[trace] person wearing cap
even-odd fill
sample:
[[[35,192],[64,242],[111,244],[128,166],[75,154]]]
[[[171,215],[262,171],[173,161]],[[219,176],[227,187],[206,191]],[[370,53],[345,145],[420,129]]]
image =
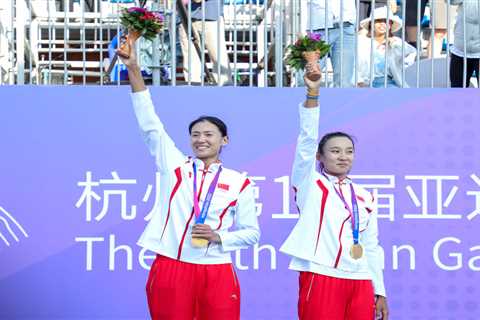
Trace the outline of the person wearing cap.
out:
[[[354,162],[355,152],[354,138],[343,132],[326,133],[317,143],[319,130],[320,108],[318,103],[320,80],[312,81],[305,77],[307,92],[305,102],[299,105],[300,128],[292,171],[291,181],[296,195],[295,200],[300,214],[296,225],[279,250],[292,257],[289,268],[299,272],[298,316],[300,320],[315,320],[319,319],[338,320],[373,320],[376,312],[377,319],[388,320],[388,309],[382,269],[384,261],[383,249],[379,247],[376,202],[371,193],[352,181],[348,176]],[[307,73],[312,66],[307,64]]]
[[[408,66],[414,63],[416,55],[416,49],[412,46],[398,37],[392,34],[401,29],[402,25],[402,20],[391,12],[387,11],[387,7],[382,7],[374,10],[369,18],[364,19],[360,22],[360,26],[367,31],[367,35],[359,35],[358,40],[358,52],[362,52],[358,57],[358,86],[371,86],[376,88],[385,87],[407,87],[406,83],[402,83],[402,65]],[[373,78],[371,78],[371,61],[373,55]]]

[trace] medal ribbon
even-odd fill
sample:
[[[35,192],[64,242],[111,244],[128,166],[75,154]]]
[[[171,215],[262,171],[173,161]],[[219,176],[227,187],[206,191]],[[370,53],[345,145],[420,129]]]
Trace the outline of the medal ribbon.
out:
[[[222,168],[222,166],[220,166],[210,185],[201,210],[200,209],[198,196],[197,191],[197,170],[195,162],[193,162],[193,190],[194,204],[195,222],[198,224],[202,224],[205,222],[208,212],[213,196],[215,190],[217,185]]]
[[[358,205],[352,182],[350,184],[352,203],[352,208],[351,210],[347,202],[342,193],[338,191],[333,182],[332,181],[332,185],[335,191],[338,196],[342,201],[344,203],[345,207],[349,212],[351,216],[351,220],[353,237],[353,241],[355,245],[359,243],[359,212]],[[322,174],[330,181],[327,176],[323,173]],[[339,187],[340,189],[340,184]]]

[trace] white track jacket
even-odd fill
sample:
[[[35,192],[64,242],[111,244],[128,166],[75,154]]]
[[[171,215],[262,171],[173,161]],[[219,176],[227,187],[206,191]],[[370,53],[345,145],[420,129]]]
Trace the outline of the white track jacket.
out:
[[[187,157],[179,151],[165,130],[163,125],[155,112],[149,91],[144,91],[131,94],[134,111],[144,139],[156,163],[157,169],[160,174],[159,202],[151,219],[138,242],[139,245],[164,256],[186,262],[198,264],[219,264],[231,262],[230,251],[245,248],[258,242],[260,234],[255,207],[254,193],[249,179],[239,172],[223,167],[213,197],[205,224],[207,224],[218,233],[221,239],[221,244],[212,244],[207,248],[194,248],[191,244],[191,229],[195,222],[193,210],[193,160],[197,167],[197,186],[200,197],[199,204],[201,208],[209,186],[221,164],[215,163],[206,168],[201,160]]]
[[[299,220],[280,250],[293,257],[290,265],[291,269],[299,271],[307,271],[339,278],[352,279],[371,279],[373,283],[375,294],[385,296],[382,267],[383,263],[383,251],[378,242],[377,214],[374,208],[374,199],[370,193],[347,178],[340,182],[336,177],[321,174],[316,169],[316,157],[320,108],[305,108],[302,103],[300,107],[300,133],[298,139],[292,175],[292,184],[296,191],[296,200],[300,213]],[[350,213],[333,188],[340,189],[351,208],[351,195],[350,186],[353,183],[359,209],[359,216],[360,232],[359,241],[364,249],[364,256],[356,261],[349,255],[350,248],[353,244],[353,239]]]

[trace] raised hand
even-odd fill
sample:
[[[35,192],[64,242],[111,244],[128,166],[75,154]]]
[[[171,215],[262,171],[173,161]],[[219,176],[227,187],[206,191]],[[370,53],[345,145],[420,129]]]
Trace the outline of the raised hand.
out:
[[[306,75],[313,70],[317,70],[320,69],[320,68],[317,62],[313,63],[312,61],[311,63],[307,63],[305,67],[305,72],[304,81],[307,88],[310,89],[318,90],[320,88],[321,78],[321,73],[319,79],[315,81],[310,80]]]
[[[128,69],[135,67],[138,67],[138,63],[136,53],[135,45],[135,41],[129,37],[126,37],[125,42],[126,40],[130,48],[130,52],[128,57],[125,56],[120,53],[118,49],[116,51],[120,60],[123,62]]]
[[[210,226],[206,224],[195,224],[192,229],[192,237],[195,238],[199,238],[207,240],[210,242],[216,243],[220,243],[222,241],[221,240],[218,234],[212,230]]]
[[[318,101],[319,91],[321,80],[321,74],[320,72],[320,77],[318,80],[314,81],[308,78],[307,75],[310,70],[319,68],[318,63],[319,62],[309,62],[305,67],[305,71],[304,81],[307,88],[306,100],[304,104],[304,107],[309,108],[313,108],[318,106]]]
[[[133,92],[138,92],[146,90],[146,88],[139,65],[137,59],[135,47],[134,45],[135,41],[130,39],[127,36],[127,42],[128,40],[131,47],[129,57],[126,57],[119,54],[118,56],[120,60],[124,63],[127,68],[130,82],[131,86]],[[118,50],[117,53],[118,55]]]

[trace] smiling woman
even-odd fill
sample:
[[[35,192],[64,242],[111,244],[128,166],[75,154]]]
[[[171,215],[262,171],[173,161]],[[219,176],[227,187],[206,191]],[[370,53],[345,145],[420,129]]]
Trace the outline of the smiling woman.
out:
[[[402,76],[402,67],[406,67],[413,64],[416,54],[415,48],[398,37],[393,34],[401,29],[403,22],[399,17],[388,11],[386,7],[382,7],[374,10],[369,18],[363,19],[360,23],[361,28],[368,34],[359,36],[358,41],[358,51],[363,53],[359,55],[358,66],[358,86],[369,86],[377,88],[386,87],[405,87],[406,85]]]
[[[342,132],[335,132],[325,135],[317,146],[319,119],[318,101],[320,80],[314,82],[305,77],[307,88],[306,102],[299,106],[300,116],[300,130],[292,173],[292,183],[296,192],[296,200],[300,213],[300,218],[280,250],[293,257],[289,268],[299,272],[299,280],[298,315],[300,320],[326,319],[339,320],[345,319],[368,320],[374,319],[375,308],[378,318],[387,320],[388,314],[382,270],[383,262],[383,254],[378,242],[377,217],[372,196],[369,192],[353,182],[348,175],[353,164],[355,147],[352,136]],[[319,163],[320,173],[316,169],[316,159]]]
[[[339,177],[342,179],[346,177],[352,166],[354,158],[354,142],[351,136],[343,132],[333,132],[323,136],[319,143],[317,151],[317,159],[320,163],[322,170],[324,170],[328,173]]]
[[[228,142],[227,126],[221,119],[211,116],[202,116],[191,122],[189,126],[189,131],[191,139],[191,145],[196,157],[204,162],[207,166],[214,162],[218,161],[221,150]]]
[[[134,50],[129,57],[121,57],[128,70],[132,93],[133,106],[142,134],[160,173],[160,203],[138,242],[140,246],[157,253],[156,259],[152,265],[146,287],[149,308],[152,319],[240,319],[240,290],[237,277],[233,267],[230,252],[245,248],[258,242],[260,233],[257,218],[253,190],[248,178],[238,172],[224,167],[219,158],[222,147],[228,143],[227,127],[219,118],[208,116],[203,116],[193,121],[189,126],[191,145],[195,157],[187,157],[176,147],[156,113],[150,95],[143,81]]]

